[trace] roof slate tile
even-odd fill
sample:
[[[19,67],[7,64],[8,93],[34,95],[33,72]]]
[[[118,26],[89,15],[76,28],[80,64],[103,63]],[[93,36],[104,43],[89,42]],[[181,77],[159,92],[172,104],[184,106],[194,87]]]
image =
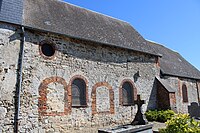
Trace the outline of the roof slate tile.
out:
[[[149,45],[151,45],[158,53],[162,54],[162,58],[160,60],[160,65],[162,74],[175,76],[182,77],[190,78],[195,79],[200,79],[200,71],[197,69],[187,61],[178,53],[161,45],[154,42],[148,41]]]

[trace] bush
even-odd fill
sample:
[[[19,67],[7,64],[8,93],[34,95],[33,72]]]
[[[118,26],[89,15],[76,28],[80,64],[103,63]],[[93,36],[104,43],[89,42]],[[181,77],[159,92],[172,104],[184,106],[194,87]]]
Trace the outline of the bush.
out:
[[[171,116],[172,118],[175,114],[174,111],[170,110],[166,110],[164,111],[158,111],[158,117],[157,121],[160,122],[166,122],[166,121],[171,119]]]
[[[146,112],[145,111],[145,115],[148,121],[157,121],[158,117],[158,111],[156,110],[150,110]]]
[[[152,121],[165,122],[171,118],[175,113],[171,110],[163,110],[159,111],[155,110],[150,110],[145,113],[145,114],[148,121]]]
[[[185,114],[176,114],[176,115],[166,122],[167,127],[164,129],[159,129],[160,133],[200,133],[200,122],[195,121],[195,120],[190,118],[189,115]]]

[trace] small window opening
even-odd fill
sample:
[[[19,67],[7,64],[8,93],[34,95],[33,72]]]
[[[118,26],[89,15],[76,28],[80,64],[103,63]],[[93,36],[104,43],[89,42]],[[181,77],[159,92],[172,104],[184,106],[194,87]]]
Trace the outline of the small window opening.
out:
[[[80,78],[76,79],[72,82],[72,106],[85,106],[87,105],[86,100],[86,84],[84,80],[82,79],[78,79]]]
[[[188,102],[188,96],[187,87],[184,83],[182,86],[182,90],[183,102]]]
[[[123,105],[133,105],[134,101],[133,103],[133,87],[129,82],[125,82],[124,84],[123,82],[122,89],[122,101]]]
[[[55,49],[53,45],[54,44],[45,43],[41,45],[41,49],[42,53],[43,54],[48,57],[50,57],[54,55],[55,53]]]

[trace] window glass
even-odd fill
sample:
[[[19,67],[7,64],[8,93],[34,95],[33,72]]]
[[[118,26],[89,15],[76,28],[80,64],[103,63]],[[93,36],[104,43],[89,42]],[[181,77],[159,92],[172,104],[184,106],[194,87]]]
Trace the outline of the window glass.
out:
[[[86,85],[83,79],[75,79],[72,83],[72,106],[81,106],[86,105]]]
[[[184,83],[182,86],[182,90],[183,102],[188,102],[188,96],[187,91],[187,87]]]
[[[127,82],[125,82],[124,84],[123,82],[122,89],[122,101],[123,105],[132,105],[133,103],[133,87],[131,83]]]
[[[50,57],[54,55],[55,53],[55,49],[53,45],[51,44],[45,43],[41,45],[41,48],[42,54],[48,57]]]

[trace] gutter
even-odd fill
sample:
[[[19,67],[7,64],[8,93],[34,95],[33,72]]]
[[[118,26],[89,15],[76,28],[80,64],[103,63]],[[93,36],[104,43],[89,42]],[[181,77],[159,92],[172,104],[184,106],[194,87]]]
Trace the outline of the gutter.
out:
[[[23,64],[24,50],[25,34],[24,28],[22,25],[21,30],[21,34],[20,49],[18,63],[18,71],[17,76],[16,91],[15,105],[15,109],[14,124],[14,133],[18,133],[19,121],[20,105],[20,93],[22,89],[22,72]]]

